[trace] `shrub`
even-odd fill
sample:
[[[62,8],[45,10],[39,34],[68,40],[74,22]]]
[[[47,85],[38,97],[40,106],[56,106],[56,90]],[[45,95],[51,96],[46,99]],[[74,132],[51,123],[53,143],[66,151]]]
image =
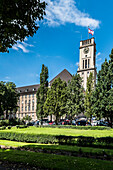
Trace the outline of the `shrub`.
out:
[[[27,128],[29,126],[25,125],[16,125],[16,128]]]
[[[95,138],[93,137],[89,137],[79,136],[77,140],[77,145],[82,146],[92,146],[95,141]]]
[[[6,127],[9,129],[11,129],[11,126]]]
[[[50,125],[44,126],[46,125],[42,126],[44,125],[40,126],[40,127],[44,127],[48,128],[46,127],[55,128],[66,128],[67,130],[67,128],[71,129],[75,129],[88,130],[106,130],[104,129],[108,130],[112,129],[110,127],[102,126],[82,126],[68,125]],[[38,125],[37,127],[39,127]]]

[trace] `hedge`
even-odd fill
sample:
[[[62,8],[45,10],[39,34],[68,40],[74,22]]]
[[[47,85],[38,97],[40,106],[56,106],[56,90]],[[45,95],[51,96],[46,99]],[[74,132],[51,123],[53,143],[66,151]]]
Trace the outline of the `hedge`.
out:
[[[78,136],[70,136],[60,135],[56,136],[54,135],[38,134],[26,134],[22,133],[6,132],[0,132],[0,139],[7,140],[22,142],[40,143],[47,144],[49,143],[54,144],[72,145],[85,146],[90,146],[95,147],[95,146],[99,147],[101,146],[113,148],[113,137],[106,137],[96,138],[92,137]]]
[[[37,127],[42,127],[42,128],[46,127],[47,128],[66,128],[73,129],[86,130],[110,130],[111,128],[110,127],[102,126],[82,126],[68,125],[46,125],[48,126],[43,125],[41,126],[37,125]]]

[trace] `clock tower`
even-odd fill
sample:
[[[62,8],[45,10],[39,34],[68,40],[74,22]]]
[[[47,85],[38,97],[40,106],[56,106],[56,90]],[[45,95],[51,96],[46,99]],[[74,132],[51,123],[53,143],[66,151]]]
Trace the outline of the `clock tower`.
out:
[[[94,86],[96,82],[96,66],[95,68],[96,62],[95,64],[96,56],[96,45],[94,39],[95,38],[90,38],[92,39],[83,40],[85,41],[80,41],[80,46],[79,50],[80,48],[79,63],[79,67],[77,73],[78,71],[78,73],[81,77],[83,81],[83,86],[85,91],[86,90],[87,84],[87,78],[90,74],[90,72],[92,72],[94,77]]]

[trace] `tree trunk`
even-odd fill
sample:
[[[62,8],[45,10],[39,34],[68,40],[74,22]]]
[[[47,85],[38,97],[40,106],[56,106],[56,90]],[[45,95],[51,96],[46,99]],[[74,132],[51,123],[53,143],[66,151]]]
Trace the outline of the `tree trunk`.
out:
[[[111,129],[112,127],[112,114],[111,112],[110,121],[111,121],[110,124]]]
[[[6,110],[6,118],[7,120],[9,116],[8,115],[8,110]]]

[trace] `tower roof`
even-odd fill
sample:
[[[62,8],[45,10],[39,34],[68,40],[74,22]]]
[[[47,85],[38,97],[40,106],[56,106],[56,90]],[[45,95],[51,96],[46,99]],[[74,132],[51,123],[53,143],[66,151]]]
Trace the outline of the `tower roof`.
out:
[[[62,78],[60,79],[67,82],[66,83],[68,83],[68,81],[72,79],[72,76],[70,72],[69,72],[65,69],[62,71],[48,83],[50,83],[50,87],[51,86],[54,80],[58,78]]]

